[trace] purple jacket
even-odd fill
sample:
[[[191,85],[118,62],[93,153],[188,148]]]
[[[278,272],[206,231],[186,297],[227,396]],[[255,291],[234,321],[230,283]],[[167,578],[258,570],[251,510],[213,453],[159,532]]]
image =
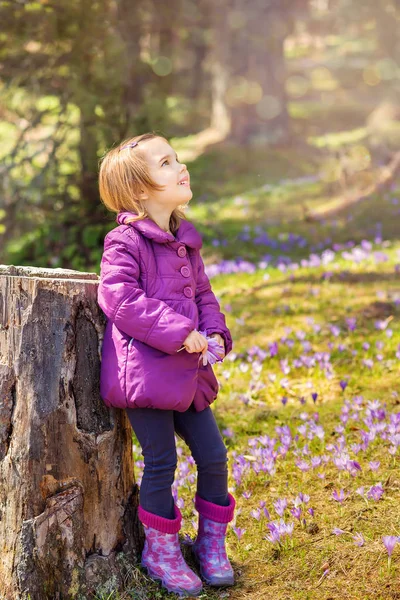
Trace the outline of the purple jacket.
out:
[[[200,353],[189,353],[184,349],[178,352],[189,333],[195,329],[219,334],[224,338],[227,355],[232,349],[232,338],[219,304],[211,288],[200,253],[202,239],[192,223],[183,219],[175,236],[164,231],[149,218],[125,224],[125,219],[135,213],[121,211],[115,220],[120,224],[105,236],[98,290],[98,302],[107,318],[102,347],[100,378],[100,394],[106,405],[121,408],[147,407],[185,411],[193,401],[196,410],[201,411],[214,401],[218,392],[218,383],[210,363],[203,367]]]

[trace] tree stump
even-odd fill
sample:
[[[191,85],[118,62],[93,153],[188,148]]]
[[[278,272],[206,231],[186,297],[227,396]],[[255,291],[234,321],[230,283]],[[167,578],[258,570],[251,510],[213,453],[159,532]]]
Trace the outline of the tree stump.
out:
[[[142,532],[137,517],[138,489],[135,483],[132,450],[132,430],[125,411],[107,407],[99,395],[99,378],[102,341],[106,318],[97,303],[98,274],[68,270],[0,265],[0,536],[1,550],[0,573],[0,598],[8,600],[86,599],[101,586],[120,590],[143,542]]]

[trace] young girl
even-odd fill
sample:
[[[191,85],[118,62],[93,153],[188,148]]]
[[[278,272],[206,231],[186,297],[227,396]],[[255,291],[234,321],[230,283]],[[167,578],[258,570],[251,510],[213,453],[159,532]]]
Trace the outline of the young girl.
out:
[[[211,586],[234,585],[234,574],[225,549],[226,526],[234,517],[235,499],[228,491],[227,451],[210,407],[218,392],[218,383],[208,358],[221,359],[232,350],[232,338],[205,271],[200,251],[202,240],[194,226],[184,218],[182,207],[192,199],[189,173],[165,138],[150,132],[130,139],[107,153],[101,162],[99,177],[100,194],[106,208],[117,213],[117,226],[105,236],[97,300],[107,318],[102,350],[100,393],[106,405],[125,409],[142,449],[145,467],[140,489],[138,517],[143,524],[146,538],[141,562],[152,578],[160,580],[167,589],[181,595],[197,596],[202,590],[202,580],[188,567],[181,553],[178,535],[182,518],[171,492],[177,461],[175,433],[184,440],[191,450],[198,472],[195,507],[199,514],[198,534],[192,548],[203,579]]]

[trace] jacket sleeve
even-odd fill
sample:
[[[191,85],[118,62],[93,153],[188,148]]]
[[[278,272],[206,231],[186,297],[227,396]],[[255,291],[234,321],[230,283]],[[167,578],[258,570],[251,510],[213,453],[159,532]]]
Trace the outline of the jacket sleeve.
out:
[[[208,276],[206,274],[203,260],[199,252],[199,260],[197,284],[195,300],[198,308],[199,316],[199,330],[206,330],[208,335],[214,333],[218,333],[223,337],[225,344],[225,356],[232,350],[233,344],[231,334],[226,324],[225,315],[221,312],[219,303],[212,290]]]
[[[120,236],[114,240],[111,232],[105,236],[103,253],[100,266],[100,278],[97,297],[99,305],[109,320],[113,322],[122,331],[134,338],[168,354],[174,354],[182,346],[183,342],[196,325],[193,320],[178,313],[161,300],[148,297],[138,283],[140,271],[139,262],[139,248],[133,239],[122,240]]]

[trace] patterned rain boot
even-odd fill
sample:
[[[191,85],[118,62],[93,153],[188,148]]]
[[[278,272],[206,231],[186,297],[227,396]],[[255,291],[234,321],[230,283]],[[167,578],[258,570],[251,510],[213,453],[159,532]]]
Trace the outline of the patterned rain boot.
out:
[[[169,592],[173,592],[181,596],[198,596],[202,589],[202,583],[198,576],[187,565],[182,555],[179,540],[178,531],[180,530],[182,517],[179,509],[175,504],[175,519],[168,519],[146,511],[139,505],[138,516],[143,525],[146,538],[140,564],[145,568],[152,579],[160,580],[162,584]]]
[[[209,586],[228,586],[234,584],[234,573],[226,553],[225,544],[225,540],[228,522],[232,521],[235,507],[235,499],[230,493],[228,494],[229,506],[220,506],[202,499],[196,492],[195,501],[195,507],[199,514],[199,526],[197,538],[192,547],[192,551],[200,566],[200,574]]]

